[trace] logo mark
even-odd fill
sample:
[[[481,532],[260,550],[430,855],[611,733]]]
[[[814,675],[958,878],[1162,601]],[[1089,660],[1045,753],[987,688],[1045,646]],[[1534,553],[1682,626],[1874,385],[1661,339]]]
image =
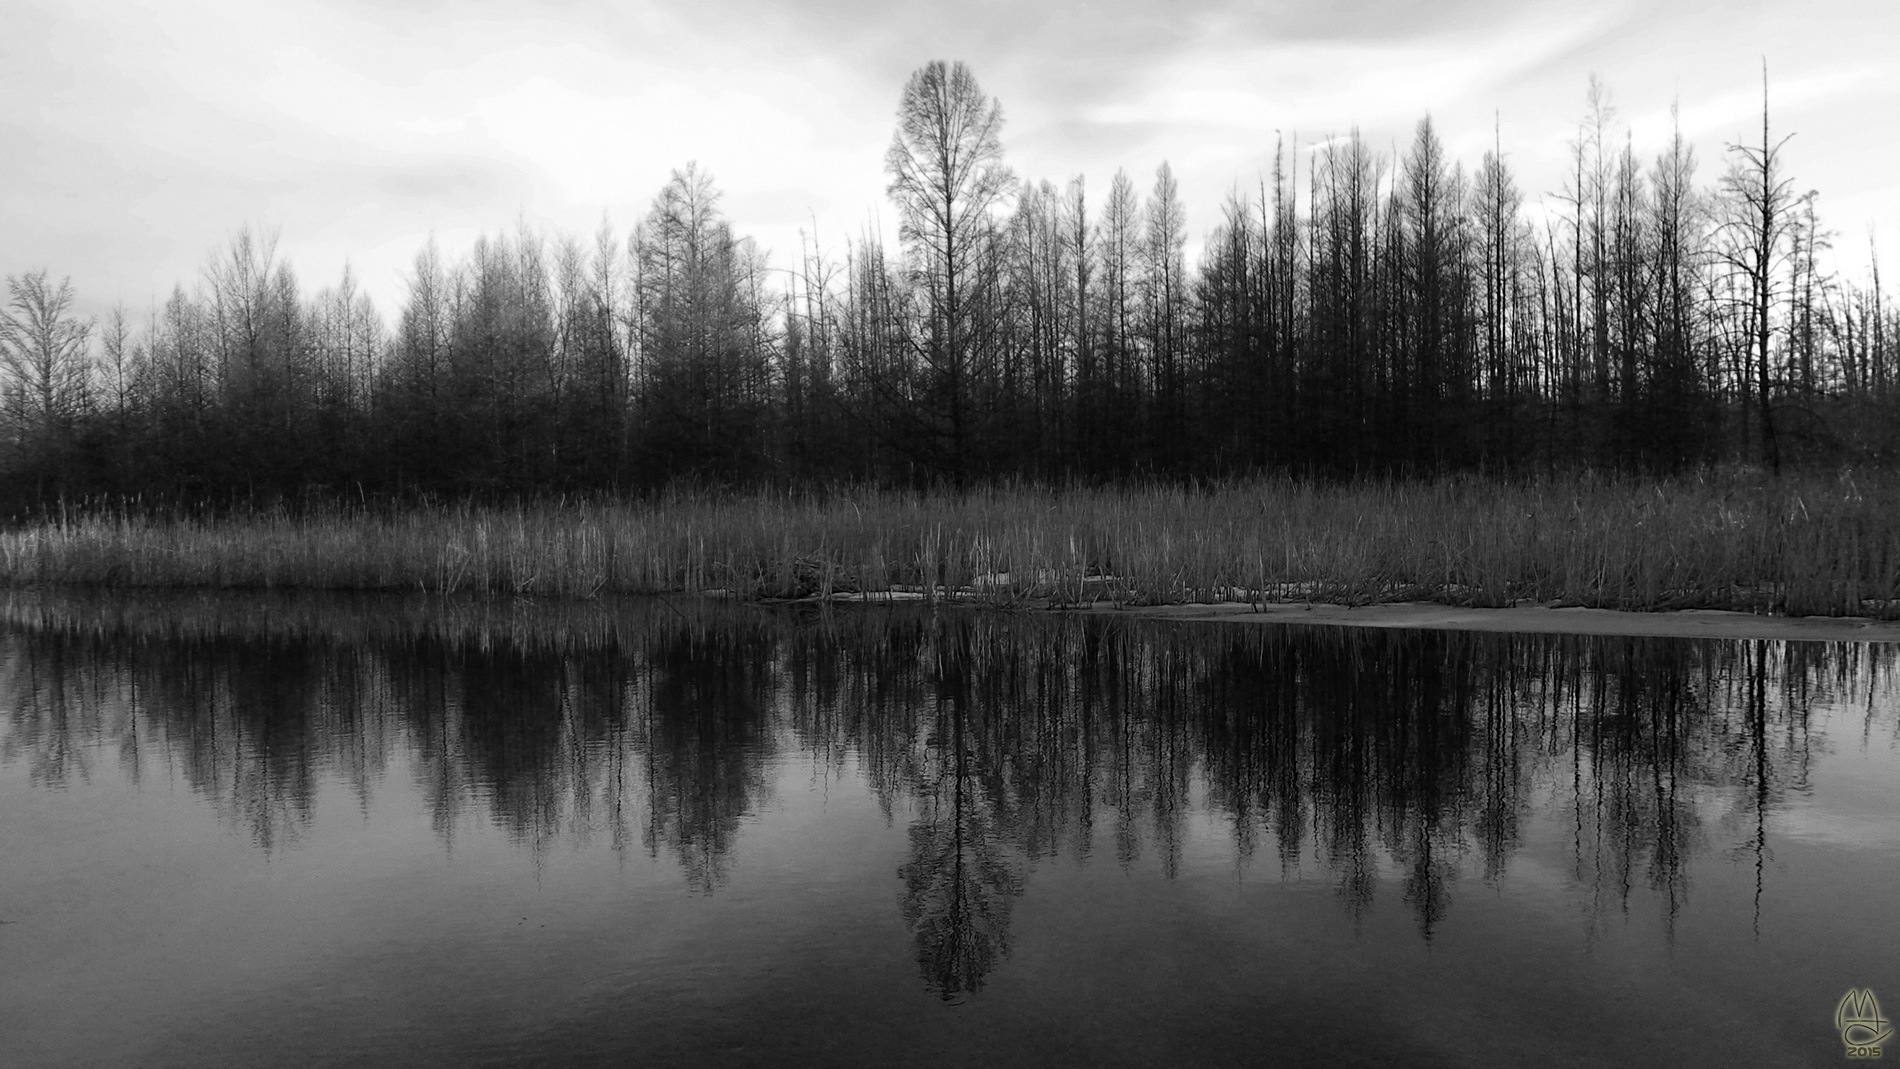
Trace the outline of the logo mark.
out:
[[[1882,1058],[1882,1045],[1893,1033],[1888,1020],[1882,1013],[1871,989],[1862,988],[1848,991],[1838,1004],[1835,1016],[1835,1025],[1846,1048],[1848,1058]]]

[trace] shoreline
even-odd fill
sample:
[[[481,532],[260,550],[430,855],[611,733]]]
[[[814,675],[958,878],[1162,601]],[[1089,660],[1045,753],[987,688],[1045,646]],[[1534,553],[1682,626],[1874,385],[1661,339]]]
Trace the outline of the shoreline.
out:
[[[993,488],[965,493],[844,488],[824,495],[711,491],[635,500],[426,503],[387,509],[254,510],[200,517],[88,512],[0,533],[0,583],[11,586],[207,589],[399,590],[570,598],[722,590],[740,600],[795,600],[864,591],[1019,605],[1154,600],[1201,606],[1160,610],[1156,615],[1226,619],[1221,602],[1288,604],[1252,615],[1341,625],[1900,641],[1900,630],[1858,623],[1790,623],[1818,613],[1900,618],[1900,475],[1825,477],[1813,473],[1760,485],[1739,474],[1666,480],[1574,478],[1521,482],[1467,478],[1330,484],[1266,477],[1198,487]],[[1599,619],[1557,605],[1623,606],[1636,614]],[[1456,605],[1525,605],[1500,621]],[[1672,613],[1688,606],[1733,610],[1731,617]],[[1439,603],[1439,609],[1379,608],[1403,600]],[[1371,608],[1306,608],[1309,602]]]
[[[1139,605],[1105,600],[1081,603],[1042,599],[992,600],[968,595],[929,599],[917,591],[838,593],[791,598],[750,598],[728,590],[661,593],[614,593],[593,597],[540,594],[489,594],[394,590],[329,590],[289,587],[117,587],[1,584],[0,605],[23,596],[28,603],[49,595],[57,599],[135,603],[152,598],[242,602],[256,596],[336,601],[392,599],[439,608],[498,605],[587,606],[613,617],[615,601],[648,602],[676,615],[681,604],[749,605],[767,609],[824,608],[954,608],[1001,613],[1045,613],[1255,626],[1279,625],[1696,639],[1900,643],[1900,620],[1857,616],[1785,616],[1716,609],[1634,610],[1526,605],[1499,608],[1467,607],[1418,600],[1353,605],[1319,602],[1212,602]]]
[[[1728,610],[1689,609],[1652,612],[1575,607],[1468,608],[1425,602],[1395,602],[1354,607],[1333,604],[1278,603],[1259,606],[1237,603],[1125,606],[1101,605],[1072,607],[1059,610],[1092,615],[1130,615],[1153,619],[1257,625],[1306,625],[1373,628],[1734,640],[1900,642],[1900,621],[1861,617],[1771,616]]]

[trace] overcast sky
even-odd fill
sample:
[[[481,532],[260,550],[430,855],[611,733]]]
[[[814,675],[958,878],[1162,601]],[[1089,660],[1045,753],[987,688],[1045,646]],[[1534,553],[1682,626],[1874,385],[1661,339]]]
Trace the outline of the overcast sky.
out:
[[[275,227],[309,294],[337,279],[346,260],[391,316],[410,260],[432,231],[450,254],[523,218],[540,227],[591,235],[606,213],[621,232],[633,225],[671,170],[695,159],[713,175],[735,228],[760,240],[779,267],[795,263],[801,228],[832,249],[879,218],[891,230],[882,165],[904,79],[931,58],[963,59],[1005,110],[1004,150],[1020,176],[1060,181],[1085,173],[1096,204],[1119,166],[1145,191],[1162,159],[1177,173],[1197,248],[1230,188],[1256,186],[1280,134],[1308,145],[1357,125],[1376,146],[1402,148],[1428,111],[1455,158],[1473,167],[1492,142],[1494,114],[1503,148],[1530,200],[1558,190],[1592,71],[1603,78],[1639,150],[1652,153],[1667,135],[1672,100],[1712,184],[1726,141],[1759,136],[1760,64],[1768,59],[1775,129],[1795,133],[1788,156],[1800,188],[1816,188],[1844,269],[1863,271],[1870,232],[1900,261],[1900,4],[1892,0],[1609,0],[1217,0],[1178,4],[905,0],[456,3],[431,0],[159,0],[0,0],[0,273],[43,267],[72,278],[93,311],[121,298],[139,310],[179,281],[194,284],[206,255],[241,225]]]

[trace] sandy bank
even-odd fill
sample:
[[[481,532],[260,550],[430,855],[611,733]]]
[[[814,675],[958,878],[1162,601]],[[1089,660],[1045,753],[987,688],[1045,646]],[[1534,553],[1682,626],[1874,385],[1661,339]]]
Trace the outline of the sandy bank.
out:
[[[1231,622],[1237,624],[1294,624],[1529,633],[1555,633],[1685,638],[1884,642],[1900,642],[1900,621],[1836,617],[1778,617],[1727,611],[1693,610],[1650,613],[1581,608],[1518,607],[1502,609],[1464,608],[1426,603],[1396,603],[1357,607],[1317,604],[1275,604],[1260,608],[1232,603],[1118,608],[1104,605],[1076,610],[1096,614],[1126,614],[1159,619]]]

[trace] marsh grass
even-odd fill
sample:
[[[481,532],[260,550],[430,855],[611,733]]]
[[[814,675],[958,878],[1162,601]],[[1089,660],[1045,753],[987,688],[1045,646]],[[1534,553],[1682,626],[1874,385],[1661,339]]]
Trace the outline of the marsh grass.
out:
[[[680,492],[643,502],[548,502],[499,509],[466,505],[399,510],[262,511],[216,519],[167,519],[94,511],[0,534],[0,580],[14,585],[430,591],[435,593],[589,598],[604,594],[721,593],[743,598],[897,596],[1065,603],[1312,602],[1360,604],[1409,599],[1490,607],[1525,602],[1641,610],[1719,608],[1807,615],[1900,616],[1900,477],[1810,474],[1779,479],[1731,474],[1667,480],[1599,477],[1505,482],[1474,477],[1334,485],[1273,478],[1208,486],[1046,490],[1010,486],[964,494],[839,489],[824,494]]]

